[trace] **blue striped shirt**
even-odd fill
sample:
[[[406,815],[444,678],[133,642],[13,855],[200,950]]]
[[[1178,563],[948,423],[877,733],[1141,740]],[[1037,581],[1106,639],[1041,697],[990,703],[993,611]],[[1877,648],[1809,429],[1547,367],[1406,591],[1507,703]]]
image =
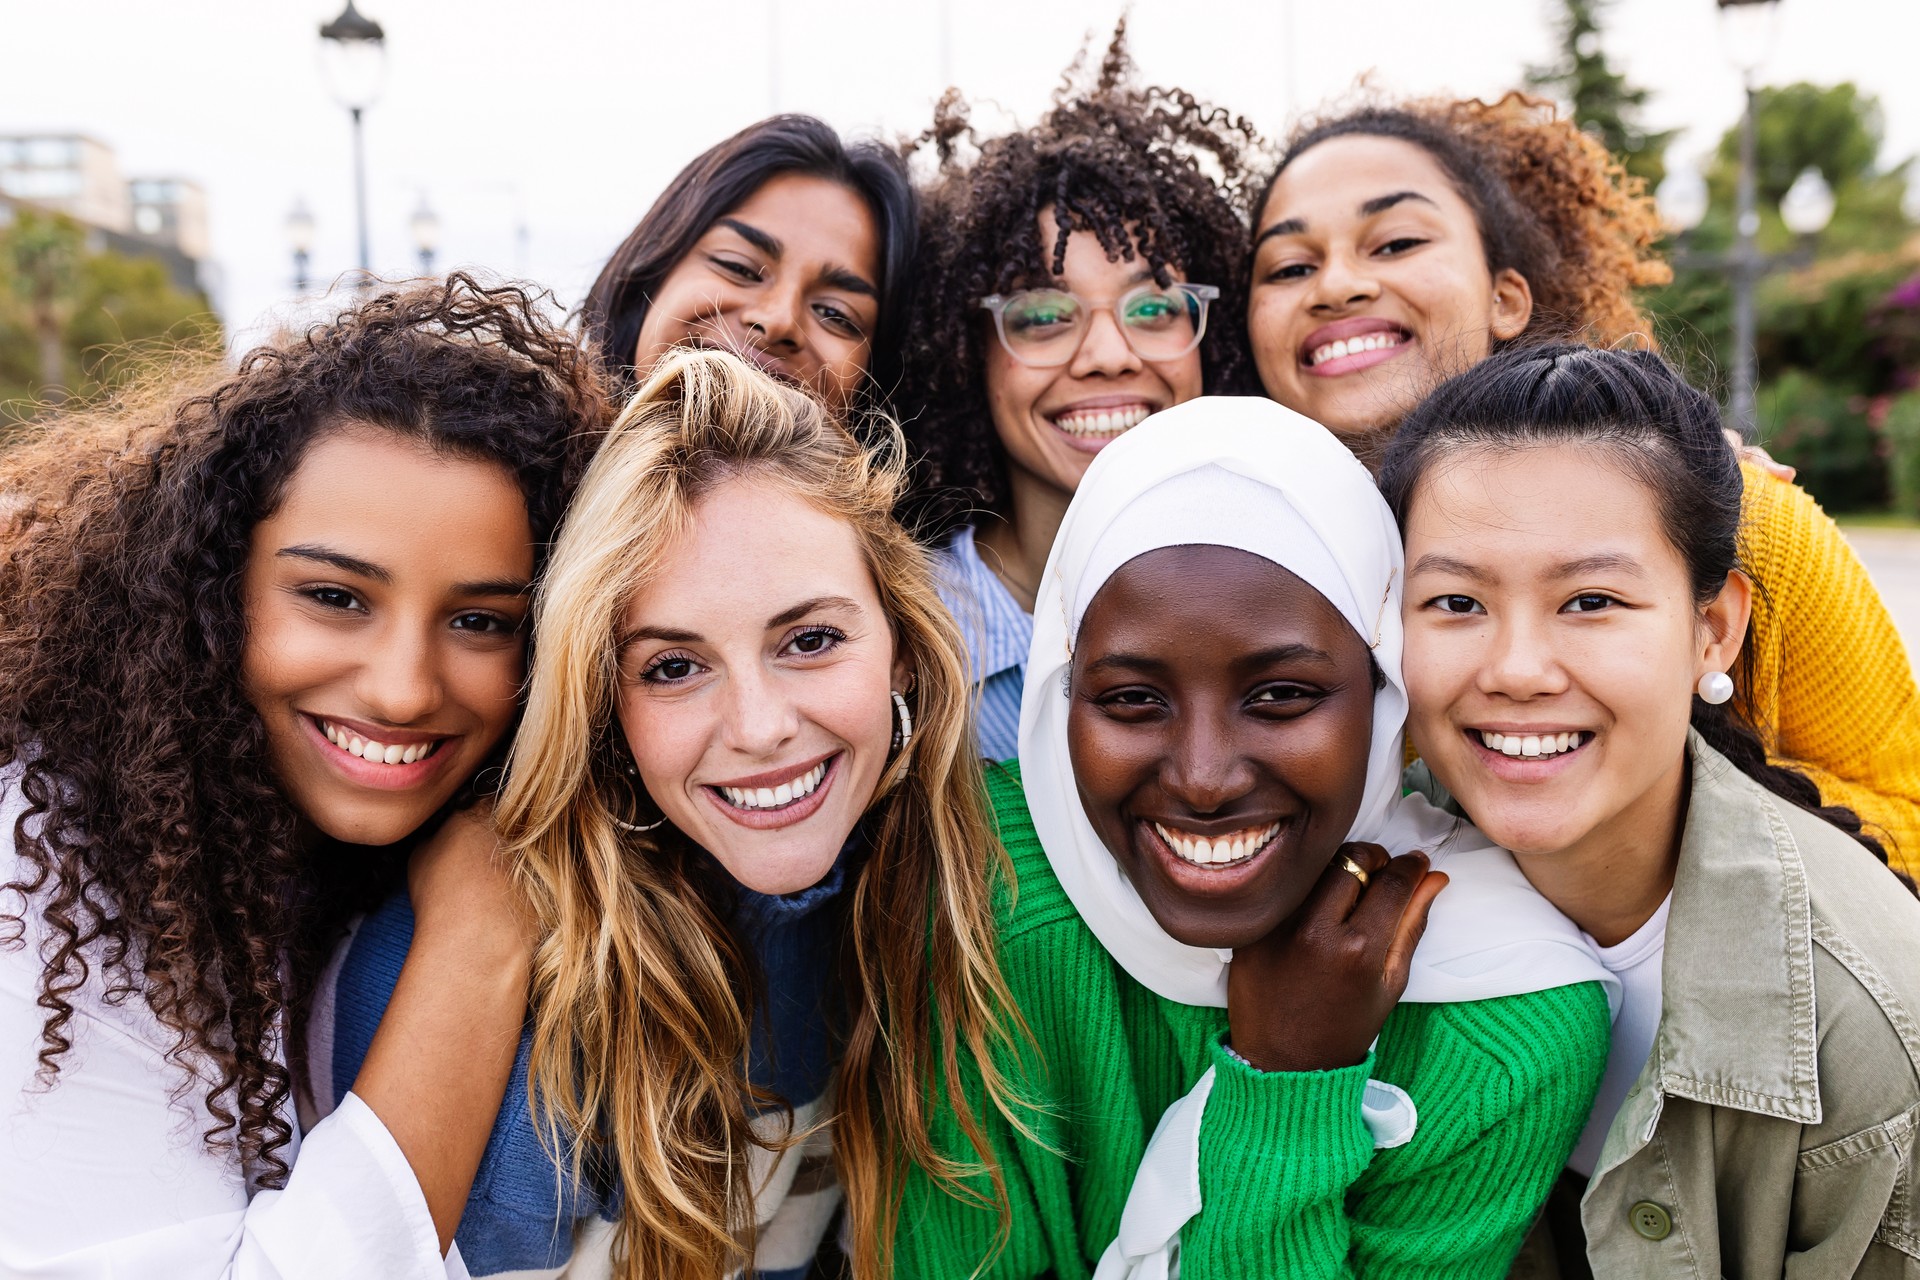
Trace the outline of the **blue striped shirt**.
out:
[[[957,530],[947,545],[936,552],[939,591],[958,623],[969,652],[970,668],[978,689],[977,723],[980,755],[990,760],[1001,761],[1016,758],[1025,667],[1033,635],[1033,620],[980,557],[971,525]]]

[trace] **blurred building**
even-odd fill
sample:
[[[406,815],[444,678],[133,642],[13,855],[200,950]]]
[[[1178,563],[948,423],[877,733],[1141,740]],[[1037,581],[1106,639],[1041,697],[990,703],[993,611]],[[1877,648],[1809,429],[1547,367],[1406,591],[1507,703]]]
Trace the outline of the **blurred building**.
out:
[[[160,260],[177,288],[215,298],[219,271],[212,258],[205,191],[191,180],[171,177],[122,178],[113,148],[81,133],[36,135],[0,135],[0,222],[11,220],[9,205],[17,203],[68,215],[87,228],[93,248]]]

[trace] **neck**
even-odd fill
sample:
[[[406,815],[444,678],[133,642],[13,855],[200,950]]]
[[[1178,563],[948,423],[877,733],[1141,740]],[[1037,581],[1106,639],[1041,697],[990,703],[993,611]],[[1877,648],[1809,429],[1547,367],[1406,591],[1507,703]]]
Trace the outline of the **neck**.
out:
[[[987,518],[975,529],[976,546],[983,549],[982,561],[991,569],[1019,604],[1030,613],[1034,609],[1038,585],[1072,494],[1044,482],[1023,470],[1015,467],[1011,471],[1011,516],[1005,520]]]
[[[1684,753],[1640,798],[1563,850],[1547,853],[1515,853],[1516,860],[1532,885],[1601,946],[1615,946],[1627,939],[1651,918],[1672,889],[1686,814],[1690,777],[1689,761]]]

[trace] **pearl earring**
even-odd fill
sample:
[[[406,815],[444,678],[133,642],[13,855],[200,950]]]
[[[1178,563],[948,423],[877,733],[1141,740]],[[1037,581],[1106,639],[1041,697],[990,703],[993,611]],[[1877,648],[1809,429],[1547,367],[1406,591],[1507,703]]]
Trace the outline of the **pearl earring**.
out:
[[[1714,705],[1723,704],[1730,700],[1734,692],[1734,683],[1725,672],[1712,671],[1701,676],[1697,685],[1698,696],[1706,703]]]

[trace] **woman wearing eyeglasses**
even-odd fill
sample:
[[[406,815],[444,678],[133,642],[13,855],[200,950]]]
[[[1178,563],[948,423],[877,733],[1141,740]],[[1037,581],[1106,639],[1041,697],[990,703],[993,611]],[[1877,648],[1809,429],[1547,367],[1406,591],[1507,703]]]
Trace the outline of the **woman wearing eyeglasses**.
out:
[[[911,522],[942,547],[943,593],[960,621],[981,690],[979,729],[981,754],[997,761],[1015,756],[1022,686],[1038,580],[1069,502],[1093,456],[1153,413],[1203,394],[1238,391],[1251,370],[1245,343],[1245,232],[1231,197],[1245,173],[1241,155],[1256,140],[1250,125],[1203,106],[1181,90],[1134,87],[1121,24],[1091,86],[1063,89],[1035,128],[983,141],[971,132],[965,104],[950,91],[919,145],[935,149],[941,170],[924,203],[920,273],[899,402],[916,459]],[[955,158],[961,142],[969,142],[970,164]],[[1218,182],[1199,167],[1203,155],[1220,176]]]

